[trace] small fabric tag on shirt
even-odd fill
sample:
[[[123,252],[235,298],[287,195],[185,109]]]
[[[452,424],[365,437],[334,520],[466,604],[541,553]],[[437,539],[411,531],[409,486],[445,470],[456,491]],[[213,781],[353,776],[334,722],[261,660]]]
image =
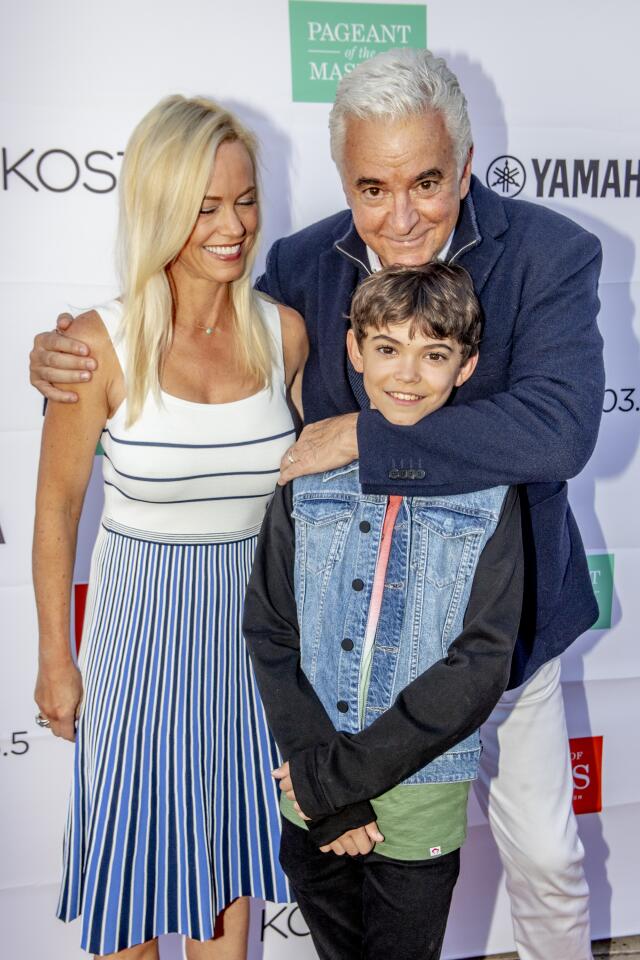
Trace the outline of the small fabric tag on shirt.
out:
[[[442,846],[434,846],[429,848],[430,857],[435,857],[440,856],[442,852],[441,847]]]

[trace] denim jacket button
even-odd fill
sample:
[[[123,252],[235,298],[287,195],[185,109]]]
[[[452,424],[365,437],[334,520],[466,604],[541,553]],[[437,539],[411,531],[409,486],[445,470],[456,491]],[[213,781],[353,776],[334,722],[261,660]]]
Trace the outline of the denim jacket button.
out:
[[[343,700],[339,700],[336,705],[339,712],[343,713],[347,713],[349,709],[349,706],[347,702]]]
[[[357,578],[352,581],[352,588],[356,591],[362,591],[364,587],[364,582],[359,578]]]
[[[371,525],[369,521],[364,520],[360,522],[359,527],[360,531],[364,533],[368,533],[371,529]]]
[[[344,651],[349,651],[353,650],[354,645],[353,640],[349,638],[342,639],[341,646]]]

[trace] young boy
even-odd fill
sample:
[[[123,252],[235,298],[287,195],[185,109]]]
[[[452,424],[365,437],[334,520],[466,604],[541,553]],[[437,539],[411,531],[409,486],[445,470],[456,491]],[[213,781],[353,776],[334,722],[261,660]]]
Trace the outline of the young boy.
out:
[[[435,497],[411,497],[411,481],[424,478],[429,463],[399,463],[390,474],[389,497],[362,492],[356,462],[328,473],[302,477],[277,490],[262,528],[245,604],[244,629],[269,722],[286,763],[276,772],[282,791],[283,832],[280,857],[322,960],[435,960],[439,958],[465,830],[469,782],[476,777],[480,748],[478,729],[506,687],[521,612],[522,550],[517,489],[503,487]],[[372,405],[385,418],[410,430],[422,417],[435,414],[476,370],[482,313],[468,275],[461,267],[435,262],[419,269],[388,267],[365,280],[353,297],[347,352]]]

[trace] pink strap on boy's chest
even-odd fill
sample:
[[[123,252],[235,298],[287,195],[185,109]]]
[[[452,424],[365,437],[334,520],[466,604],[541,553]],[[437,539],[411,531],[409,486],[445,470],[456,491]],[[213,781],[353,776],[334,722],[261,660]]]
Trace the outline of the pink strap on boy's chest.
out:
[[[393,531],[403,498],[393,494],[388,500],[383,526],[381,542],[376,565],[370,603],[365,639],[365,650],[367,650],[373,642],[381,610],[386,573],[390,552]]]

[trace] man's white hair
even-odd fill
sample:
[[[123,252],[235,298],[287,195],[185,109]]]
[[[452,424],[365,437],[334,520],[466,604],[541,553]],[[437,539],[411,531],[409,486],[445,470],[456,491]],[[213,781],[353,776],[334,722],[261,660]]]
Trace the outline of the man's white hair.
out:
[[[452,141],[459,176],[462,171],[472,145],[472,136],[465,97],[455,76],[442,58],[435,57],[430,51],[403,48],[386,51],[358,65],[354,71],[344,75],[338,87],[334,104],[329,117],[331,155],[340,171],[342,164],[347,121],[350,116],[362,119],[385,117],[396,119],[433,110],[440,111]]]

